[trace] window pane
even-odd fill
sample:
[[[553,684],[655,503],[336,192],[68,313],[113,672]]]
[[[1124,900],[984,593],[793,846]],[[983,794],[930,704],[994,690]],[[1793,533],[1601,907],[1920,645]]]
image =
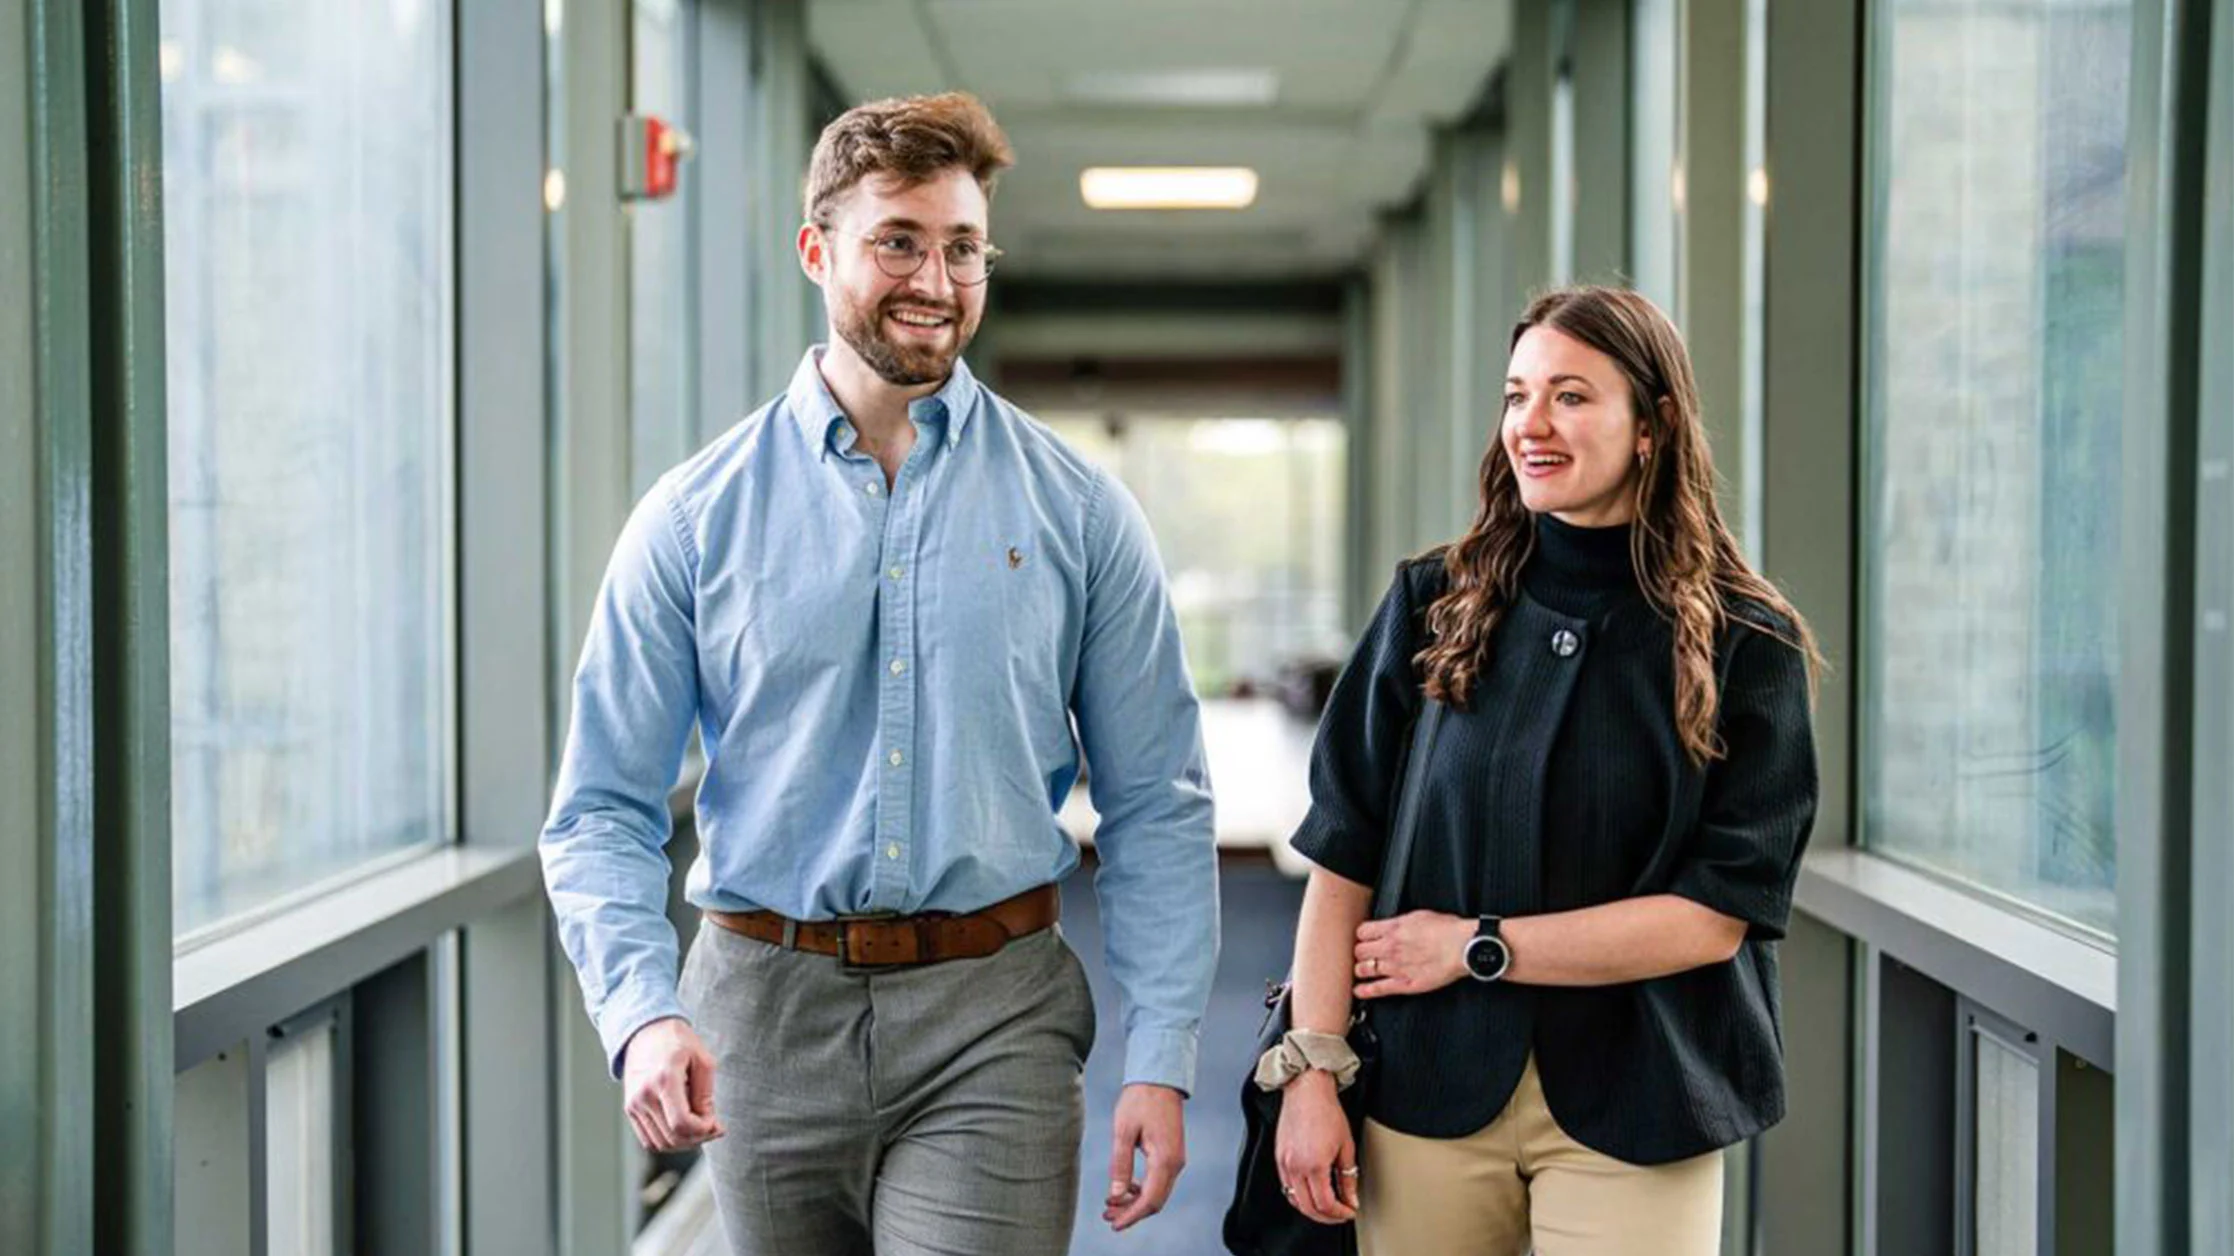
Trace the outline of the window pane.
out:
[[[436,0],[307,7],[290,0],[167,0],[161,5],[170,503],[175,927],[182,933],[269,902],[385,853],[443,837],[447,833],[449,449],[452,427],[451,12]]]
[[[1340,662],[1351,644],[1341,619],[1347,432],[1342,421],[1322,418],[1258,419],[1052,415],[1047,421],[1073,448],[1123,481],[1142,504],[1165,568],[1192,677],[1201,696],[1204,751],[1218,791],[1217,837],[1221,845],[1257,847],[1284,842],[1301,820],[1315,720],[1297,719],[1270,696],[1285,664],[1300,661]],[[1097,820],[1085,791],[1072,793],[1062,823],[1081,838],[1090,836]]]
[[[1571,67],[1563,61],[1553,83],[1550,114],[1551,147],[1549,200],[1550,278],[1552,285],[1566,285],[1575,281],[1575,205],[1577,152],[1575,83]]]
[[[1140,502],[1160,549],[1193,678],[1203,696],[1221,696],[1239,682],[1270,683],[1282,663],[1301,657],[1341,656],[1348,648],[1340,614],[1346,435],[1342,422],[1330,419],[1094,419],[1051,415],[1049,423],[1065,441],[1121,479]]]
[[[1680,95],[1677,89],[1679,0],[1632,0],[1632,106],[1630,246],[1634,287],[1681,322],[1677,283],[1679,252],[1677,244],[1681,205],[1677,195]]]
[[[639,496],[662,474],[699,448],[694,363],[696,358],[695,263],[691,224],[698,170],[685,162],[676,195],[665,200],[636,202],[629,207],[631,239],[630,277],[632,484]],[[632,0],[633,108],[689,132],[696,129],[690,80],[690,7],[682,0]]]
[[[2121,2],[1898,0],[1880,9],[1872,84],[1875,129],[1867,505],[1867,835],[1871,844],[2107,933],[2114,924],[2115,723],[2128,69],[2132,10]]]

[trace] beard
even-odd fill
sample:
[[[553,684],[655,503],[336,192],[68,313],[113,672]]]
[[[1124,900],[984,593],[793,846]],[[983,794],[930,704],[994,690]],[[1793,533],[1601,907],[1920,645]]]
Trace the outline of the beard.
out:
[[[963,312],[958,304],[941,310],[949,319],[954,338],[950,347],[898,344],[885,335],[884,317],[901,304],[929,309],[933,304],[919,298],[903,300],[895,297],[870,308],[856,303],[833,303],[834,330],[878,377],[895,386],[909,387],[939,382],[951,374],[956,359],[969,342],[975,329],[962,323]]]

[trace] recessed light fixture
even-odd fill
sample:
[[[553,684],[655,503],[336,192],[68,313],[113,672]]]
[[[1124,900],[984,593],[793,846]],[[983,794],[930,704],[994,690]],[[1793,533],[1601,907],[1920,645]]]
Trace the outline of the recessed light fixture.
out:
[[[1094,209],[1242,209],[1254,202],[1258,181],[1255,170],[1238,167],[1107,167],[1085,169],[1080,176],[1080,192],[1086,204]]]
[[[1063,95],[1072,102],[1091,105],[1233,107],[1269,106],[1277,100],[1279,78],[1273,70],[1258,68],[1153,71],[1111,71],[1079,73],[1068,79]]]

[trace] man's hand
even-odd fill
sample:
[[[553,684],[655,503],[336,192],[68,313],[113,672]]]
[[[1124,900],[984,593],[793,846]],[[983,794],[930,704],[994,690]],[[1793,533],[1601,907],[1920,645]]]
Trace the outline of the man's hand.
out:
[[[633,1034],[623,1050],[624,1108],[641,1144],[649,1151],[680,1151],[725,1135],[715,1111],[714,1062],[686,1020],[670,1017],[648,1023]]]
[[[1124,1087],[1114,1113],[1114,1138],[1109,1170],[1110,1185],[1103,1217],[1115,1231],[1122,1231],[1162,1210],[1185,1163],[1184,1100],[1179,1091],[1162,1085],[1135,1083]],[[1146,1185],[1135,1184],[1135,1150],[1147,1157]]]

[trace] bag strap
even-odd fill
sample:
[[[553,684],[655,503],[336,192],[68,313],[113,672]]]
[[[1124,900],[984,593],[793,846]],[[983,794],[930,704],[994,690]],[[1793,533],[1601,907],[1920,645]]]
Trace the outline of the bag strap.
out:
[[[1381,870],[1372,901],[1371,918],[1382,919],[1397,915],[1417,829],[1417,813],[1431,751],[1445,708],[1443,703],[1422,694],[1423,708],[1414,725],[1400,770],[1399,794]]]

